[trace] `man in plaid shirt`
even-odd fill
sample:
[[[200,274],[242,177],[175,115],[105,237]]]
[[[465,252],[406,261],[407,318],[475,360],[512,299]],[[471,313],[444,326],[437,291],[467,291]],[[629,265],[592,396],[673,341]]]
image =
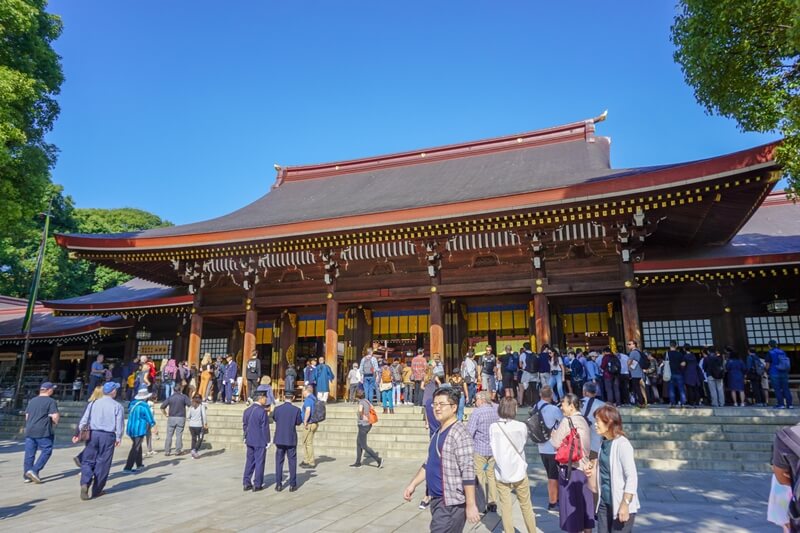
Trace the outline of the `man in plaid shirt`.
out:
[[[430,498],[431,519],[430,530],[433,533],[461,533],[467,520],[473,524],[479,522],[480,514],[477,508],[475,494],[475,469],[472,440],[464,424],[457,422],[456,415],[460,393],[451,387],[441,387],[434,392],[433,405],[434,417],[442,424],[431,438],[427,459],[404,492],[405,501],[411,501],[415,488],[425,480]]]
[[[473,441],[475,467],[479,482],[486,492],[486,512],[496,512],[497,491],[495,477],[495,463],[490,443],[490,427],[492,423],[499,421],[497,406],[491,402],[491,393],[487,391],[482,391],[476,394],[476,407],[468,421],[468,431]]]

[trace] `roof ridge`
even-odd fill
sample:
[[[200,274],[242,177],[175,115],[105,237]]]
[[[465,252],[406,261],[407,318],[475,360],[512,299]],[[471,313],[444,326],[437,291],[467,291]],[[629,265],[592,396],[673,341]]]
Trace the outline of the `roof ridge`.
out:
[[[607,110],[597,117],[561,125],[515,134],[407,151],[325,163],[285,167],[275,166],[278,173],[273,189],[287,182],[374,170],[450,159],[467,156],[480,155],[508,150],[581,140],[594,143],[595,124],[606,119]]]

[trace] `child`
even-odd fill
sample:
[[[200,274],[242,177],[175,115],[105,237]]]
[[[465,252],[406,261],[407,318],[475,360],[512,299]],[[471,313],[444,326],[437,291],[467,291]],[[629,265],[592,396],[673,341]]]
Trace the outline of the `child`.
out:
[[[198,452],[202,444],[204,432],[208,430],[207,421],[206,409],[202,402],[201,396],[196,394],[192,398],[192,404],[187,413],[187,420],[192,439],[191,452],[192,459],[196,459],[199,457]]]
[[[158,437],[158,430],[156,426],[148,426],[146,436],[146,443],[148,450],[145,456],[150,457],[155,455],[152,444],[152,435],[154,434]],[[151,395],[147,402],[153,416],[155,416],[153,396]]]

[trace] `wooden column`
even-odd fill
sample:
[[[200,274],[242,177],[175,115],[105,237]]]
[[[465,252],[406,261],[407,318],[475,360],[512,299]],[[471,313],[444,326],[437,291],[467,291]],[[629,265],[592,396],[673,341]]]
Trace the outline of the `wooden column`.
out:
[[[334,377],[334,381],[331,385],[329,398],[335,400],[338,396],[338,303],[334,297],[333,293],[329,293],[326,306],[325,354],[325,361],[332,370]]]
[[[535,350],[540,351],[543,345],[551,343],[550,313],[549,308],[549,303],[546,295],[538,292],[533,295],[534,303],[534,310],[535,332],[537,345]]]
[[[636,341],[640,347],[642,346],[641,331],[638,310],[637,297],[633,272],[633,264],[629,262],[622,264],[622,275],[625,286],[621,293],[621,304],[625,341]],[[620,343],[617,348],[620,351],[624,351],[626,347],[625,343]]]
[[[431,357],[435,352],[444,358],[444,333],[441,296],[436,285],[431,286],[430,303],[430,347]]]
[[[131,328],[126,335],[124,344],[123,361],[126,364],[130,363],[133,359],[135,355],[136,344],[135,333],[134,328]]]
[[[196,312],[192,314],[190,331],[189,336],[189,342],[187,358],[190,365],[194,365],[199,367],[200,359],[200,348],[202,336],[203,322],[203,316]]]
[[[59,363],[60,351],[60,345],[54,343],[52,350],[50,363],[50,367],[48,377],[49,381],[55,383],[57,379],[58,367]]]
[[[256,336],[258,320],[258,311],[253,307],[251,302],[246,305],[245,320],[245,326],[243,344],[243,359],[241,367],[242,385],[243,392],[242,397],[247,398],[250,393],[246,377],[246,369],[247,363],[251,358],[252,353],[256,350]]]

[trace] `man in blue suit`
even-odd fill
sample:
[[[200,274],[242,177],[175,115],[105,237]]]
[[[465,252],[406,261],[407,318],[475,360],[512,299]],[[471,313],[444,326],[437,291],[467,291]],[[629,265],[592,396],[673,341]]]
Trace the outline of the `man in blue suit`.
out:
[[[238,366],[229,353],[227,356],[227,364],[224,371],[223,382],[224,380],[224,399],[225,403],[230,404],[233,399],[233,385],[236,381],[238,373]]]
[[[264,489],[263,484],[266,454],[266,449],[270,441],[269,417],[266,404],[267,400],[266,389],[260,386],[256,391],[256,402],[245,410],[243,414],[243,429],[245,442],[247,449],[246,462],[243,477],[243,485],[245,492],[250,490],[256,492]]]
[[[283,488],[283,468],[284,460],[288,455],[289,485],[289,491],[294,492],[297,488],[296,476],[297,458],[297,436],[296,427],[303,423],[303,418],[300,409],[293,404],[293,394],[287,393],[284,403],[275,409],[273,416],[276,427],[274,441],[276,448],[276,483],[275,490],[280,492]]]

